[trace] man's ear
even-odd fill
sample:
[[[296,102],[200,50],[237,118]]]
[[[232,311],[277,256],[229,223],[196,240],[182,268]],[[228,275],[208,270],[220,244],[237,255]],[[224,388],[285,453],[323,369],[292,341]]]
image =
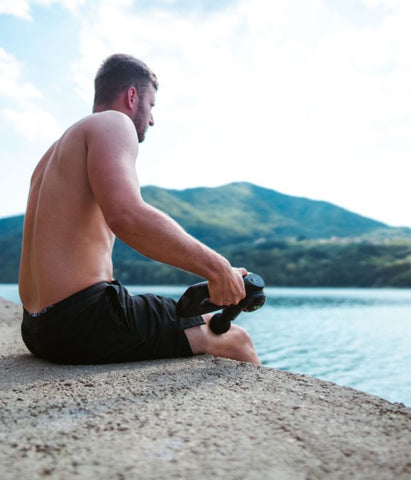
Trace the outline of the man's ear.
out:
[[[126,96],[127,107],[130,109],[134,109],[134,108],[138,107],[139,98],[138,95],[137,89],[133,86],[132,86],[127,89]]]

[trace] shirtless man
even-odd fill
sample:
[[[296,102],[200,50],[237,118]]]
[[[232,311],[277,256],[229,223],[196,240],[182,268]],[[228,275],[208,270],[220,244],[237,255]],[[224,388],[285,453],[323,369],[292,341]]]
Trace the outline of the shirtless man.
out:
[[[235,325],[224,335],[215,335],[208,327],[209,315],[183,319],[176,314],[174,300],[152,295],[131,296],[121,284],[113,279],[112,252],[115,236],[146,256],[196,274],[208,280],[211,302],[220,305],[237,304],[245,295],[242,277],[248,272],[243,268],[233,268],[226,259],[191,236],[167,215],[143,201],[135,166],[139,145],[144,139],[148,127],[154,125],[152,113],[158,84],[156,76],[144,63],[128,55],[116,54],[105,60],[96,75],[93,113],[73,125],[46,152],[33,173],[25,219],[19,283],[20,296],[24,307],[22,337],[29,350],[38,356],[57,363],[103,363],[186,356],[204,353],[259,364],[251,339],[243,329]]]

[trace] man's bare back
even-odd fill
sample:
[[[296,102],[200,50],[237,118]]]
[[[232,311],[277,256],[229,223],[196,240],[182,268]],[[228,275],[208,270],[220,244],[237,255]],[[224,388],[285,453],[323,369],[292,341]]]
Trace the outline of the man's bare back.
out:
[[[50,148],[39,163],[32,177],[31,186],[26,214],[20,275],[20,295],[24,306],[28,312],[37,312],[49,305],[55,303],[84,288],[101,281],[111,281],[113,276],[111,256],[114,239],[114,235],[109,228],[93,193],[88,179],[87,164],[88,139],[97,134],[96,130],[101,129],[104,125],[104,118],[117,112],[108,112],[92,115],[75,124]]]

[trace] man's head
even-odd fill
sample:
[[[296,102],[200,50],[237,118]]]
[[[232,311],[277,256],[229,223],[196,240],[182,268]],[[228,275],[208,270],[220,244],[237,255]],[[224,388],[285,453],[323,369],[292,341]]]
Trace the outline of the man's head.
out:
[[[156,76],[146,64],[138,59],[132,56],[124,54],[114,54],[107,58],[100,67],[95,78],[95,95],[94,99],[93,112],[105,110],[112,108],[115,109],[120,99],[124,100],[126,109],[129,108],[130,112],[126,112],[134,122],[140,142],[143,141],[145,133],[149,125],[153,125],[153,119],[151,115],[151,108],[154,104],[155,93],[158,88],[158,81]],[[133,111],[133,101],[135,106]]]

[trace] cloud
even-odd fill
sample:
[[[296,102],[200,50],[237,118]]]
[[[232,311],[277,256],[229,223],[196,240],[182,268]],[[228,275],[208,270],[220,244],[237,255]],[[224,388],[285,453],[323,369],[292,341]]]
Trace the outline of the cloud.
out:
[[[0,47],[0,96],[6,100],[10,100],[13,107],[9,108],[4,107],[0,109],[0,118],[5,122],[12,126],[16,132],[30,142],[52,141],[61,130],[56,119],[49,113],[44,108],[41,103],[43,96],[40,90],[35,87],[31,82],[24,80],[22,64],[13,56]]]
[[[392,8],[393,7],[404,7],[408,2],[408,0],[362,0],[365,5],[370,9],[378,7]]]
[[[62,132],[55,118],[49,113],[30,106],[29,108],[16,110],[6,109],[2,110],[1,114],[5,121],[12,125],[16,132],[30,142],[34,142],[49,143],[56,140],[56,139]]]
[[[81,6],[85,4],[86,4],[87,0],[28,0],[34,5],[36,4],[41,6],[48,7],[54,4],[57,4],[71,11],[75,11]]]
[[[13,56],[0,47],[0,96],[8,97],[8,98],[16,100],[25,100],[41,97],[41,92],[31,83],[23,80],[22,73],[23,68],[21,63]]]
[[[54,4],[59,4],[63,7],[71,11],[76,11],[81,6],[85,4],[87,0],[0,0],[0,14],[7,14],[26,20],[32,21],[33,18],[30,6],[39,6],[48,7]]]
[[[242,0],[216,10],[198,13],[193,8],[184,12],[170,9],[140,9],[131,2],[123,1],[120,7],[108,1],[95,3],[83,19],[80,50],[81,58],[73,67],[79,94],[89,101],[92,96],[92,79],[103,57],[117,51],[131,53],[146,60],[159,76],[160,87],[155,115],[159,119],[144,148],[146,181],[167,186],[185,186],[191,176],[203,184],[215,184],[236,179],[248,179],[291,193],[326,199],[355,210],[366,185],[376,192],[383,182],[391,182],[383,165],[391,165],[394,170],[403,165],[403,157],[395,153],[397,144],[406,146],[409,140],[411,101],[411,58],[407,49],[411,39],[409,28],[411,17],[409,4],[404,0],[363,1],[368,8],[379,12],[370,22],[365,17],[358,23],[349,22],[336,6],[331,8],[327,2],[285,1]],[[362,199],[364,213],[378,217],[371,199],[368,204]],[[198,165],[203,165],[200,179],[197,170]],[[363,184],[355,179],[360,172]]]
[[[6,14],[14,16],[21,18],[25,20],[32,20],[30,13],[30,8],[28,0],[0,0],[0,14]]]

